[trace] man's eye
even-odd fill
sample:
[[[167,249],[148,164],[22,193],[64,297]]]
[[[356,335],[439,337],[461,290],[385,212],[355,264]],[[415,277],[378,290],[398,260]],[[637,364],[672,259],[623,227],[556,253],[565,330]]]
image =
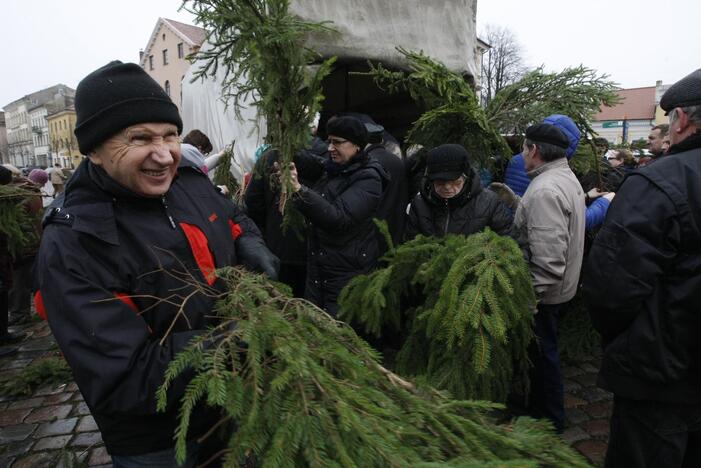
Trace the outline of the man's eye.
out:
[[[150,137],[146,135],[142,135],[136,134],[138,135],[132,135],[130,141],[135,144],[145,144],[149,142],[150,141]]]

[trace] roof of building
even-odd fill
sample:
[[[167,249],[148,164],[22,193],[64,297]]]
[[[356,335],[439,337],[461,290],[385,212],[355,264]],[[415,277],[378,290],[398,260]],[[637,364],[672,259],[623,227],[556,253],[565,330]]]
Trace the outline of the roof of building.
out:
[[[621,120],[647,120],[654,119],[655,115],[655,86],[650,87],[646,87],[626,89],[621,89],[617,93],[622,99],[621,103],[612,107],[602,107],[600,111],[595,117],[594,121]]]
[[[197,26],[187,24],[164,18],[159,18],[155,25],[146,47],[140,61],[143,67],[147,57],[152,46],[155,42],[160,26],[163,24],[175,34],[191,46],[201,46],[206,37],[206,30]]]
[[[24,96],[4,106],[4,110],[13,109],[15,105],[25,104],[28,110],[34,109],[54,100],[57,94],[61,96],[67,96],[72,98],[75,94],[75,90],[63,84],[59,84],[46,88]]]
[[[200,27],[184,23],[169,19],[163,18],[163,20],[169,24],[183,36],[193,45],[200,46],[204,41],[206,37],[206,30]]]

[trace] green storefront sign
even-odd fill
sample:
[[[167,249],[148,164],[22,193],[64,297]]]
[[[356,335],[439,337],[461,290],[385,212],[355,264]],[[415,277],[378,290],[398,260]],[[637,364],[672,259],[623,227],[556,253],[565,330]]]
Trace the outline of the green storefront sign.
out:
[[[623,125],[623,121],[604,121],[602,127],[605,128],[613,128],[622,127]]]

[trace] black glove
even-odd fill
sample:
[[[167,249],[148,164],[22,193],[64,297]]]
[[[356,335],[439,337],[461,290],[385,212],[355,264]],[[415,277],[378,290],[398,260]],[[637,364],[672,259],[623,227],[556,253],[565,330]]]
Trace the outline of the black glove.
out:
[[[248,269],[255,272],[264,273],[272,280],[277,280],[280,266],[280,261],[267,247],[262,239],[255,235],[242,235],[236,241],[236,250],[239,261],[243,265]]]

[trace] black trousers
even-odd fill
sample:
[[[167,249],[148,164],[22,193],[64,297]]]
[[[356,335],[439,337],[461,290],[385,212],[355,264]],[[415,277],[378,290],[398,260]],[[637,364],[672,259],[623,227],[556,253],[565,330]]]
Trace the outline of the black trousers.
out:
[[[701,404],[688,405],[648,401],[637,401],[615,396],[610,426],[610,435],[605,467],[609,468],[628,467],[644,468],[701,467]]]

